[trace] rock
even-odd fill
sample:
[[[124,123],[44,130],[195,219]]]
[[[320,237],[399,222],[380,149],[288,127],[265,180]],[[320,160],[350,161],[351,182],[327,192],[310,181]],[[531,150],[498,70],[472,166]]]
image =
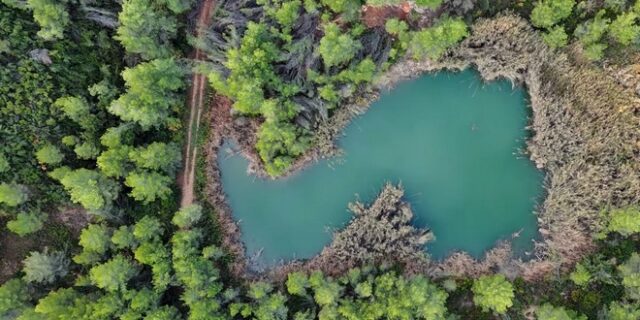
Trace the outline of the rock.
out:
[[[52,64],[52,61],[49,55],[49,51],[46,49],[34,49],[29,52],[29,54],[30,58],[34,60],[42,63],[46,65],[48,65]]]

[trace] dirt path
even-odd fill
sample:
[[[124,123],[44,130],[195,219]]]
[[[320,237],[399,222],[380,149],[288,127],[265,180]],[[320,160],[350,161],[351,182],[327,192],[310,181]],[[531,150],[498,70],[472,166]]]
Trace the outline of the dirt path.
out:
[[[188,98],[189,114],[187,132],[187,139],[184,151],[183,168],[179,176],[178,180],[182,193],[180,206],[183,207],[192,204],[195,199],[194,192],[197,151],[196,142],[206,96],[207,80],[204,74],[193,73],[192,82],[188,92]],[[204,0],[201,4],[196,27],[196,37],[202,37],[210,23],[215,7],[215,0]],[[205,57],[201,49],[196,49],[193,55],[193,60],[201,60]]]

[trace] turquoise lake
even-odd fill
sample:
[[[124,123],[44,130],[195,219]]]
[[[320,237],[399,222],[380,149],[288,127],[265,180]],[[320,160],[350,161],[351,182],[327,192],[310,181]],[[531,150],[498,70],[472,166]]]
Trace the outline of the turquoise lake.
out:
[[[460,73],[446,72],[425,75],[417,79],[401,83],[391,91],[383,93],[364,115],[354,120],[346,129],[338,144],[345,152],[344,156],[321,161],[287,178],[274,180],[262,179],[247,175],[247,160],[230,152],[231,147],[228,143],[220,150],[219,161],[223,186],[234,217],[239,222],[248,256],[261,252],[258,262],[271,266],[278,261],[312,257],[331,241],[331,231],[344,226],[352,218],[346,204],[357,199],[364,202],[371,202],[386,182],[401,183],[405,189],[405,198],[411,204],[414,214],[414,226],[431,228],[437,238],[424,248],[432,257],[440,259],[454,251],[463,250],[478,258],[501,239],[509,239],[513,233],[520,232],[520,237],[514,240],[514,248],[519,252],[532,248],[532,241],[537,235],[535,209],[543,194],[543,175],[523,152],[526,140],[531,133],[526,130],[530,113],[526,93],[522,88],[513,88],[508,81],[483,82],[475,71],[469,70]]]

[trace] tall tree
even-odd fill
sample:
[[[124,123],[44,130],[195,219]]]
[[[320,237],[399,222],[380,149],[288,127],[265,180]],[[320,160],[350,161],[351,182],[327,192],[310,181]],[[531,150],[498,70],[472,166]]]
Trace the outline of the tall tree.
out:
[[[472,288],[474,294],[473,299],[474,303],[486,311],[490,310],[500,314],[506,313],[507,309],[513,305],[514,291],[512,284],[502,275],[482,276],[474,281]]]
[[[63,39],[63,33],[65,28],[69,22],[69,15],[66,8],[66,0],[27,0],[28,6],[33,12],[34,20],[40,25],[41,29],[38,33],[39,36],[46,40]]]
[[[414,59],[419,60],[426,58],[435,59],[439,59],[445,51],[456,44],[468,35],[467,25],[460,19],[446,18],[441,20],[434,26],[414,33],[409,49],[411,54]]]
[[[15,207],[27,201],[27,195],[23,186],[16,184],[0,183],[0,204],[4,204],[11,207]]]
[[[130,195],[136,200],[145,203],[149,203],[154,201],[157,199],[165,199],[172,193],[172,189],[170,187],[172,179],[166,176],[156,172],[137,171],[139,172],[134,172],[128,175],[125,181],[125,185],[132,188]]]
[[[25,274],[24,279],[28,282],[34,282],[38,283],[51,284],[58,278],[64,277],[68,272],[69,261],[63,252],[49,252],[45,251],[43,252],[31,252],[23,262],[24,266],[23,271]]]
[[[128,52],[140,54],[145,59],[165,58],[171,55],[171,39],[175,38],[177,29],[176,20],[161,8],[155,5],[155,1],[145,0],[125,0],[122,4],[122,9],[118,17],[119,25],[115,38],[121,42],[123,46]]]
[[[166,124],[174,109],[178,110],[182,103],[181,97],[176,93],[184,87],[184,70],[170,57],[169,59],[161,59],[139,64],[135,67],[126,69],[122,74],[128,91],[111,104],[109,111],[126,121],[136,121],[144,130],[153,127],[161,127]]]
[[[324,24],[324,35],[320,41],[318,51],[327,67],[345,64],[354,58],[355,55],[361,46],[361,43],[357,40],[353,39],[347,32],[343,32],[337,24],[333,23]]]

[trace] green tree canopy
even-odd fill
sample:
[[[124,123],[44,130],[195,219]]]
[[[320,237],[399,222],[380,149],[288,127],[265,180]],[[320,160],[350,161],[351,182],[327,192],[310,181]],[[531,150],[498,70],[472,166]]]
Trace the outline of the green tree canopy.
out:
[[[47,220],[47,215],[42,213],[36,212],[21,212],[16,215],[15,219],[7,222],[7,228],[14,233],[23,236],[36,232],[42,229],[45,221]]]
[[[66,96],[58,99],[54,102],[54,106],[62,110],[64,115],[79,125],[84,129],[90,131],[95,131],[98,125],[98,119],[95,114],[92,113],[92,108],[84,98],[70,96]]]
[[[195,204],[193,204],[182,208],[176,213],[172,219],[172,223],[180,228],[190,228],[200,221],[202,217],[202,206]]]
[[[546,44],[550,47],[555,49],[556,48],[561,48],[567,45],[568,40],[568,36],[562,26],[554,26],[547,32],[543,34],[543,39]]]
[[[19,313],[24,308],[28,307],[30,298],[30,292],[28,291],[27,284],[22,280],[18,278],[10,279],[0,286],[0,317],[12,318],[15,313]]]
[[[569,310],[562,307],[555,307],[548,303],[544,304],[536,309],[537,320],[587,320],[587,318],[583,316],[579,316],[575,311]]]
[[[636,207],[627,207],[627,208],[612,210],[608,215],[609,223],[607,229],[610,232],[615,232],[619,233],[624,236],[629,236],[636,233],[640,233],[640,210]]]
[[[606,319],[611,320],[636,320],[640,318],[640,308],[637,304],[633,304],[618,302],[615,301],[610,304],[608,309],[606,311]]]
[[[570,274],[570,278],[575,284],[579,286],[583,286],[587,285],[590,281],[592,277],[591,274],[582,264],[578,263],[576,266],[575,270]]]
[[[575,29],[574,33],[584,48],[584,56],[593,61],[599,60],[603,57],[604,51],[607,47],[607,45],[600,42],[602,38],[609,28],[610,19],[606,17],[606,12],[602,9],[594,18],[581,24]]]
[[[32,282],[50,284],[54,282],[58,278],[64,277],[68,273],[69,261],[63,252],[56,251],[50,253],[46,251],[44,252],[31,252],[23,262],[24,266],[23,271],[25,274],[24,279],[28,282]]]
[[[542,0],[537,2],[531,14],[530,20],[534,26],[544,28],[550,28],[564,19],[571,15],[573,9],[576,3],[576,0]]]
[[[624,263],[618,266],[618,270],[622,278],[622,283],[625,288],[627,296],[631,299],[638,301],[640,301],[640,255],[635,251],[628,260]]]
[[[619,15],[616,18],[609,27],[609,33],[611,37],[619,43],[626,46],[637,40],[640,35],[640,25],[637,24],[638,16],[635,12],[630,11]]]
[[[58,172],[61,172],[60,182],[69,193],[72,201],[80,204],[86,209],[94,213],[99,213],[110,208],[112,202],[117,197],[119,190],[119,186],[113,181],[96,171],[82,168],[81,169]]]
[[[39,162],[43,164],[48,164],[55,165],[61,163],[64,157],[62,153],[59,148],[51,144],[47,144],[37,150],[36,157]]]
[[[343,32],[337,24],[333,23],[324,24],[324,35],[320,41],[320,44],[318,50],[326,66],[329,67],[345,64],[353,59],[356,53],[361,48],[361,43],[357,40],[353,39],[347,32]]]
[[[503,314],[506,313],[507,309],[513,305],[514,290],[512,285],[503,275],[499,274],[500,275],[482,276],[474,281],[472,288],[474,295],[473,300],[476,305],[487,311],[491,310],[499,314]]]
[[[66,8],[66,0],[27,0],[28,7],[33,11],[33,18],[41,28],[37,35],[46,40],[63,39],[63,33],[65,28],[69,22],[69,15]]]
[[[157,199],[166,199],[172,192],[171,186],[172,179],[167,176],[154,172],[138,171],[140,172],[134,172],[128,175],[124,184],[132,189],[130,195],[136,200],[145,203],[149,203],[154,201]]]
[[[414,33],[413,38],[409,47],[409,51],[414,59],[419,60],[426,58],[434,59],[439,59],[445,51],[456,44],[468,35],[467,25],[462,19],[446,18],[441,20],[434,26]]]
[[[175,38],[177,30],[176,19],[154,4],[155,1],[147,0],[125,0],[122,4],[122,9],[119,14],[118,18],[119,24],[115,38],[120,41],[123,46],[128,52],[140,54],[145,59],[167,58],[171,52],[171,45],[170,40]],[[177,4],[176,9],[178,9],[180,0],[163,0],[166,2]]]
[[[0,204],[4,204],[11,207],[15,207],[27,201],[27,195],[25,191],[24,187],[16,184],[0,183]]]
[[[96,285],[99,288],[109,291],[117,291],[125,290],[127,287],[127,282],[132,278],[137,275],[138,271],[136,266],[130,261],[122,255],[116,255],[115,257],[104,263],[93,267],[90,271],[90,276],[92,283]]]
[[[182,158],[181,151],[178,145],[173,143],[167,143],[155,142],[144,147],[140,147],[130,151],[129,153],[129,157],[136,165],[139,168],[154,170],[161,170],[169,174],[173,174],[180,164]]]
[[[184,87],[184,70],[172,59],[160,59],[140,64],[134,67],[126,69],[122,74],[127,89],[126,93],[122,95],[110,105],[109,111],[126,121],[136,121],[144,130],[153,127],[160,127],[166,124],[173,111],[181,106],[183,99],[176,93]]]

